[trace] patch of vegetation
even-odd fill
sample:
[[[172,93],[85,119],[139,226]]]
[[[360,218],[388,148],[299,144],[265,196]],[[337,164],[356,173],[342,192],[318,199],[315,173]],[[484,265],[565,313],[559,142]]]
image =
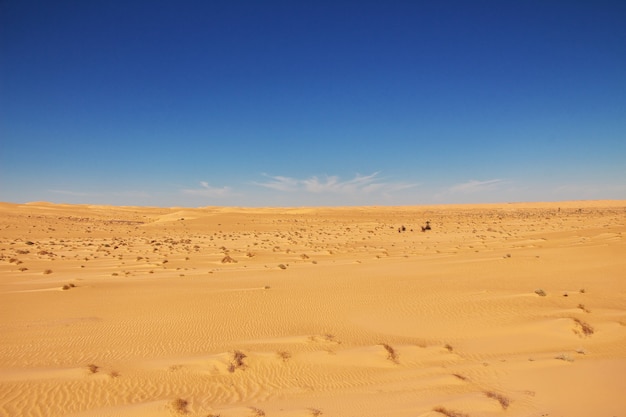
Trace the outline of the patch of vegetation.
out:
[[[436,406],[438,407],[433,408],[433,411],[440,413],[447,417],[469,417],[469,415],[464,413],[463,413],[453,410],[445,409],[447,408],[440,406]]]
[[[585,322],[577,318],[574,318],[575,323],[578,324],[579,327],[582,332],[585,336],[589,336],[593,334],[594,330],[592,326]]]
[[[389,345],[385,343],[380,344],[384,347],[387,352],[387,359],[393,362],[394,363],[398,364],[398,357],[397,353],[394,349],[394,348]]]
[[[573,358],[566,354],[560,354],[556,356],[555,359],[561,360],[569,362],[573,362],[574,360]]]
[[[497,393],[493,391],[487,391],[486,390],[485,395],[489,398],[497,400],[500,404],[502,408],[506,410],[509,406],[510,404],[510,400],[506,397],[501,394]]]
[[[547,295],[545,291],[542,289],[537,289],[533,292],[538,295],[544,297]]]
[[[187,408],[189,404],[190,403],[186,400],[181,398],[175,398],[177,399],[173,400],[171,404],[173,411],[180,414],[186,414],[189,412]]]
[[[252,412],[252,416],[257,417],[263,417],[265,416],[265,412],[262,410],[258,408],[254,407],[250,407],[250,409]]]
[[[221,263],[237,263],[237,261],[228,255],[226,255],[221,261]]]
[[[248,366],[244,363],[244,359],[248,356],[242,352],[238,350],[235,350],[232,355],[232,358],[230,363],[228,367],[228,371],[232,373],[237,369],[244,369]]]

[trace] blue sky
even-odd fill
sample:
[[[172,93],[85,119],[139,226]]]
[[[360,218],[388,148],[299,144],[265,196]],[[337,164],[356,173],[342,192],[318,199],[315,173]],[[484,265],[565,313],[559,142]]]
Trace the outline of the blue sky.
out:
[[[0,7],[0,201],[172,206],[212,206],[390,205],[626,198],[626,1],[480,1],[136,1],[3,0]]]

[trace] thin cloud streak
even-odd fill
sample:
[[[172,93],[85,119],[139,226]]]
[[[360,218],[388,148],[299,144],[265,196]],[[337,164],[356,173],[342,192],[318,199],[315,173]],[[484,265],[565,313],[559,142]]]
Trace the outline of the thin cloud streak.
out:
[[[95,196],[100,194],[98,194],[81,192],[71,191],[72,190],[68,190],[48,189],[50,190],[46,190],[51,193],[76,197]]]
[[[491,191],[499,187],[506,182],[500,179],[493,179],[484,181],[470,180],[466,182],[454,185],[448,189],[448,193],[457,193],[470,194],[487,191]]]
[[[217,187],[211,186],[207,181],[201,181],[199,188],[193,188],[182,189],[181,192],[188,195],[205,197],[218,198],[222,198],[231,197],[235,195],[231,187],[227,186],[221,187]]]
[[[337,176],[328,176],[321,178],[317,176],[313,176],[303,179],[281,176],[272,176],[264,174],[270,180],[265,182],[255,182],[252,184],[262,187],[284,192],[302,192],[310,194],[337,194],[360,195],[368,195],[380,192],[391,193],[412,188],[418,186],[418,184],[385,182],[379,176],[379,172],[368,175],[364,175],[356,174],[354,178],[347,180],[342,180]]]

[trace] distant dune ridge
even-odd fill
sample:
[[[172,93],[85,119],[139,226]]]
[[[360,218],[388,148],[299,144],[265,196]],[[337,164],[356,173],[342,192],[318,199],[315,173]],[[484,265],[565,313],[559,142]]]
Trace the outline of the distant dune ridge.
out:
[[[153,208],[0,203],[0,416],[192,416],[196,417],[311,416],[431,417],[444,416],[623,416],[626,412],[626,201],[574,201],[570,202],[396,207],[284,208]]]

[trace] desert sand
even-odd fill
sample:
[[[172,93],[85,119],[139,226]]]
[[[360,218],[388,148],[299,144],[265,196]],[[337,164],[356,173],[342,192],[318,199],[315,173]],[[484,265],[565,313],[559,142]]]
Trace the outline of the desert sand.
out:
[[[340,416],[436,417],[489,416],[626,416],[626,201],[580,201],[576,202],[404,207],[293,208],[161,208],[82,206],[42,203],[0,204],[0,416],[148,417],[171,416],[271,417]],[[428,220],[432,230],[421,231]]]

